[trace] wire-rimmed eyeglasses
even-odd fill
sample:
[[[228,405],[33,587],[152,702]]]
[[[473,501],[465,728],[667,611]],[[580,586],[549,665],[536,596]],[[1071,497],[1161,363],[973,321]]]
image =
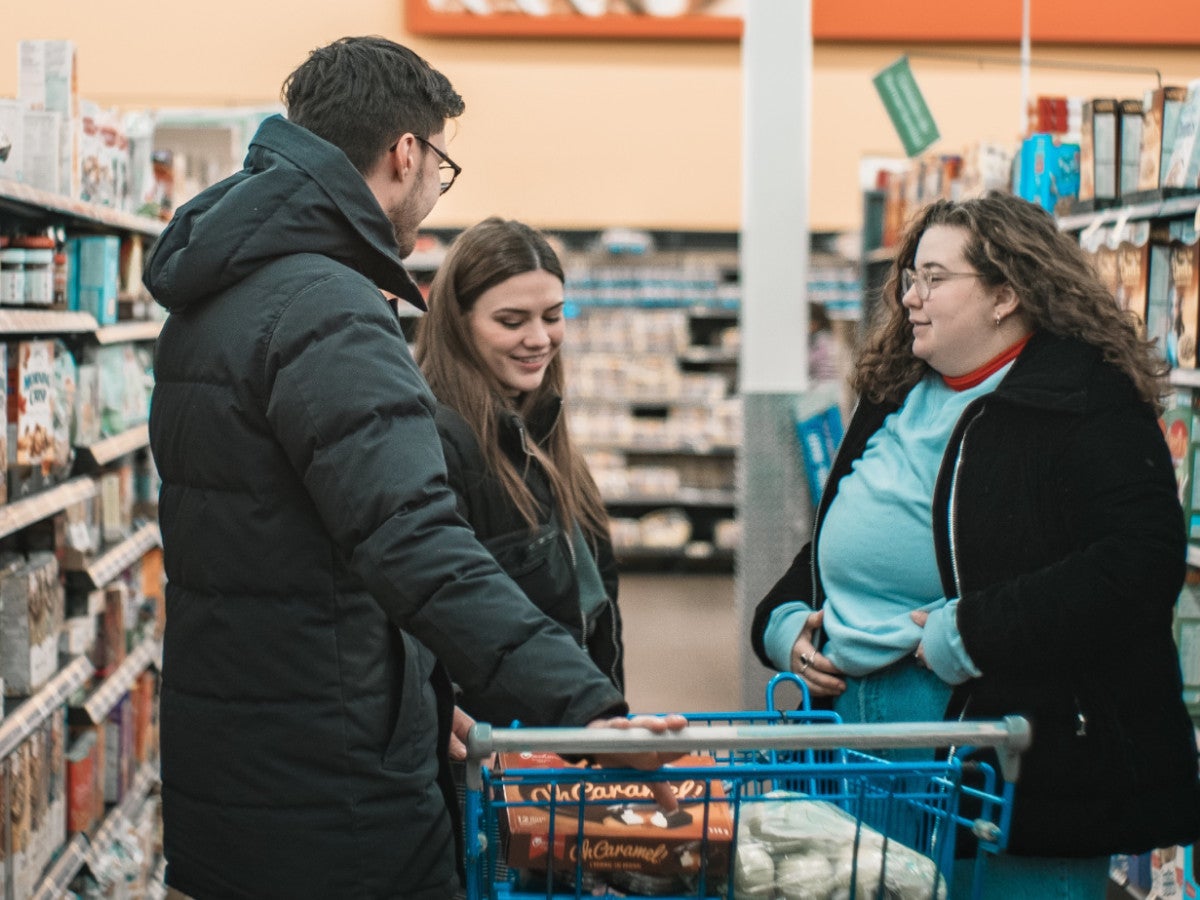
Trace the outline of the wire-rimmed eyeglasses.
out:
[[[940,270],[916,270],[908,268],[901,271],[901,283],[902,297],[915,287],[918,298],[923,302],[928,301],[932,289],[944,281],[956,278],[971,277],[979,277],[979,272],[948,272]]]
[[[414,135],[418,141],[433,151],[439,158],[440,193],[444,194],[449,190],[463,169],[457,164],[443,151],[424,138]]]

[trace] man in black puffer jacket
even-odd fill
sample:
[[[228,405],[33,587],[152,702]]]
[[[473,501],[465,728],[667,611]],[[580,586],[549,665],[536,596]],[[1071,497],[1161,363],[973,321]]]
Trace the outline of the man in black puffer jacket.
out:
[[[445,757],[451,719],[450,677],[510,717],[531,724],[580,724],[626,712],[622,697],[564,631],[536,609],[500,570],[456,512],[433,419],[434,400],[411,357],[391,301],[424,306],[400,260],[413,249],[418,226],[459,171],[444,152],[444,124],[464,108],[447,79],[405,48],[380,38],[347,38],[313,52],[284,85],[290,116],[266,119],[251,144],[244,169],[183,205],[149,256],[144,282],[169,312],[156,352],[150,443],[163,480],[160,511],[168,580],[161,714],[163,800],[168,884],[196,898],[447,898],[455,887],[455,831],[446,803]]]

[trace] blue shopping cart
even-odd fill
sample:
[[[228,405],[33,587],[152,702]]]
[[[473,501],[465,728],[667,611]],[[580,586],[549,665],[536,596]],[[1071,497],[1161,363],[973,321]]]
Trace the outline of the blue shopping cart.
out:
[[[801,710],[774,710],[774,692],[784,674],[767,687],[767,710],[687,715],[690,724],[678,733],[654,734],[645,729],[499,728],[476,724],[468,742],[466,813],[466,892],[468,900],[515,900],[650,895],[679,900],[754,898],[795,900],[947,898],[959,831],[969,833],[974,846],[974,889],[978,891],[984,855],[1005,849],[1020,755],[1030,742],[1029,724],[1017,716],[1002,721],[843,725],[834,713],[809,710],[806,691]],[[564,762],[561,756],[663,750],[691,753],[656,771],[602,768]],[[894,762],[875,755],[886,748],[996,748],[1001,773],[984,763],[962,763],[958,752],[941,761]],[[647,784],[670,782],[681,807],[668,815],[656,805]],[[487,765],[496,753],[503,766]]]

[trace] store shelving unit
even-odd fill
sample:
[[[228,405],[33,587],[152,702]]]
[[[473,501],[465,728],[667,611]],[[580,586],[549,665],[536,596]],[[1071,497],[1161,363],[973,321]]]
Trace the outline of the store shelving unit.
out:
[[[108,677],[97,683],[92,662],[84,655],[63,661],[59,670],[38,692],[18,704],[0,723],[0,762],[6,763],[9,756],[53,715],[63,714],[68,704],[80,704],[91,722],[101,722],[147,668],[159,664],[160,647],[152,636],[145,638]],[[0,505],[0,538],[22,540],[22,532],[98,495],[98,472],[104,467],[145,450],[149,442],[147,425],[140,423],[118,434],[76,449],[70,478],[45,490]],[[72,234],[112,234],[153,238],[161,232],[164,223],[0,180],[0,227],[32,233],[56,228]],[[0,308],[0,340],[59,337],[75,351],[89,343],[103,345],[154,341],[163,324],[158,321],[123,322],[102,327],[87,313],[46,309]],[[157,765],[148,762],[95,834],[70,834],[31,888],[34,898],[61,898],[83,867],[94,867],[111,848],[111,836],[129,820],[157,782]],[[104,588],[161,543],[157,522],[145,522],[119,542],[103,547],[80,572],[64,573],[64,580],[93,589]],[[11,883],[0,885],[0,897],[16,900]]]

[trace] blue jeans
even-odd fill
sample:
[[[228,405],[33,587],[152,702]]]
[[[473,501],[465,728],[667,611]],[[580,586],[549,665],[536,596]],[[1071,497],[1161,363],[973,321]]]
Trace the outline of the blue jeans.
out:
[[[892,665],[863,677],[847,677],[847,690],[834,702],[834,709],[846,723],[883,723],[909,721],[941,721],[953,689],[910,657],[905,657]],[[980,897],[984,900],[1103,900],[1106,894],[1109,862],[1107,857],[1089,859],[1022,857],[984,853],[984,872]],[[973,898],[974,858],[955,862],[951,898]],[[932,749],[871,751],[875,755],[894,761],[919,761],[933,759]],[[904,830],[892,835],[908,844]]]

